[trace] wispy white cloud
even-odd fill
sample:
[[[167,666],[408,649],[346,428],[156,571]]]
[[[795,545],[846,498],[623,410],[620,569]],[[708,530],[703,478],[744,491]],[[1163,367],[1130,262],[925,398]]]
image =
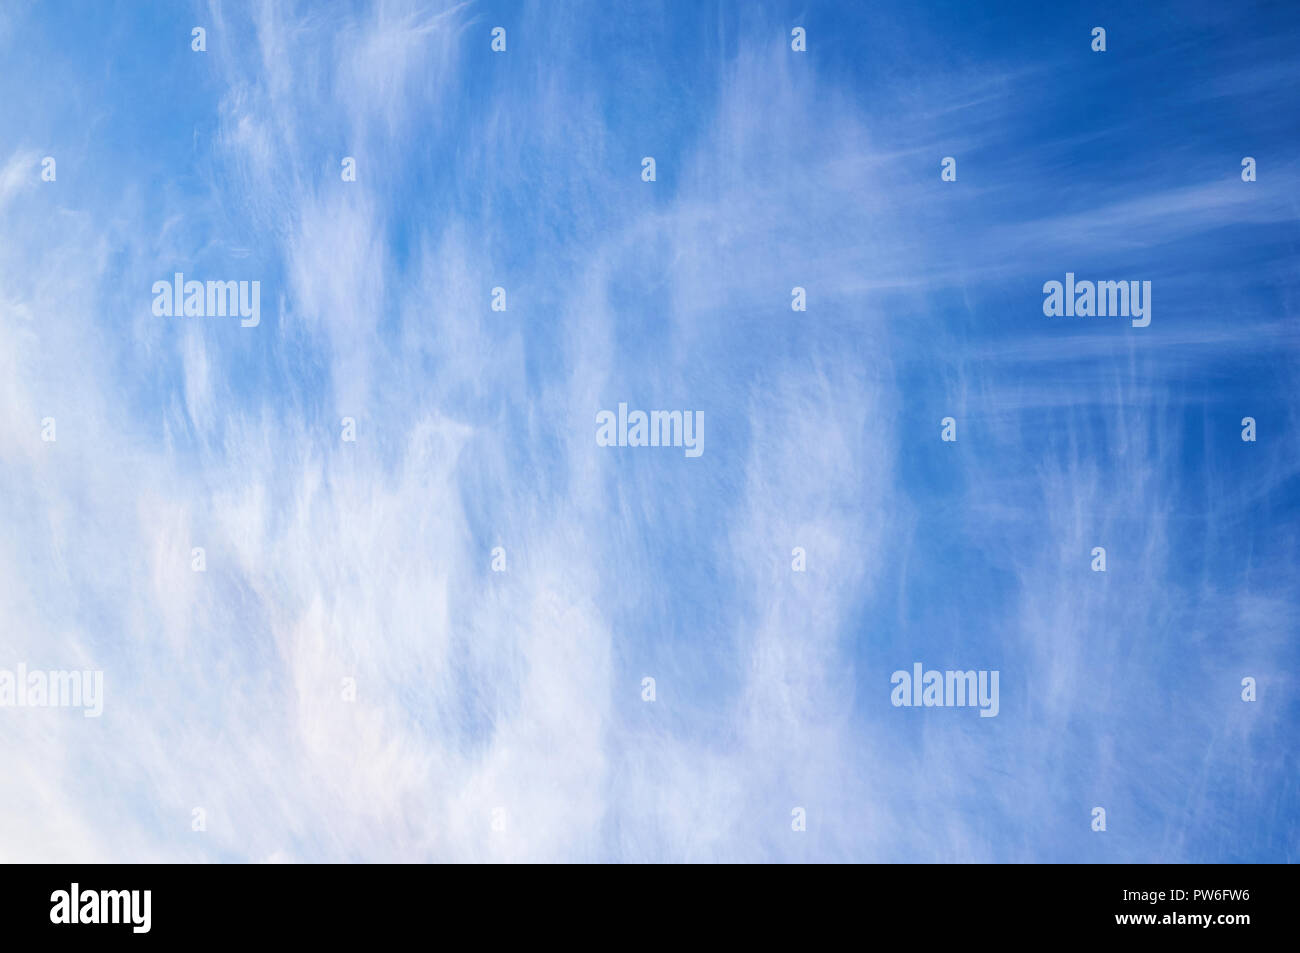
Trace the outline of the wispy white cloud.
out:
[[[627,106],[558,41],[582,17],[532,7],[512,30],[553,55],[485,65],[488,26],[476,5],[385,4],[320,12],[267,3],[244,12],[210,6],[213,100],[194,192],[128,186],[84,208],[38,186],[36,154],[24,149],[0,161],[0,207],[17,225],[0,258],[3,515],[13,528],[0,545],[0,597],[15,659],[106,671],[105,715],[97,721],[39,710],[4,714],[0,855],[9,860],[1027,860],[1083,845],[1092,799],[1163,805],[1171,816],[1205,817],[1219,808],[1206,789],[1215,761],[1187,743],[1141,768],[1147,734],[1173,724],[1152,684],[1183,651],[1172,634],[1200,611],[1240,632],[1231,651],[1205,643],[1206,658],[1282,678],[1295,599],[1271,578],[1228,591],[1178,575],[1186,436],[1160,427],[1176,413],[1161,385],[1218,343],[1251,357],[1263,346],[1180,330],[1128,349],[1089,335],[968,339],[944,296],[1024,277],[1017,247],[1080,248],[1116,230],[1147,244],[1232,222],[1284,224],[1289,206],[1215,184],[1183,186],[982,229],[985,246],[940,256],[947,210],[919,211],[925,187],[893,172],[904,150],[864,106],[792,61],[781,31],[746,33],[676,140],[626,142]],[[1003,712],[996,720],[918,720],[888,705],[889,672],[914,662],[1005,670]],[[704,409],[708,450],[699,460],[621,455],[595,445],[594,412],[621,400]],[[260,328],[152,317],[151,281],[212,266],[265,282]],[[1212,707],[1185,719],[1220,748],[1255,745],[1270,727]],[[1124,842],[1123,860],[1192,849],[1164,832]],[[1061,391],[1066,360],[1106,362],[1113,376],[1078,371],[1089,392]],[[1294,467],[1267,456],[1249,493],[1290,480]],[[1088,572],[1087,550],[1109,539],[1113,571]],[[1208,662],[1184,672],[1197,691],[1221,691]],[[664,174],[654,185],[638,181],[639,158],[653,148]],[[993,79],[962,99],[971,110],[1010,88]],[[1052,414],[1051,425],[1028,464],[1026,430]],[[940,416],[961,417],[958,445],[937,441]],[[1112,412],[1141,404],[1163,418],[1135,421]],[[809,288],[810,311],[789,310],[793,285]],[[809,809],[806,837],[789,830],[792,807]],[[509,310],[489,310],[489,289],[507,287]],[[358,158],[357,182],[339,180],[342,156]],[[642,676],[657,678],[658,701],[640,700]],[[58,442],[40,440],[44,416],[58,418]],[[505,547],[508,572],[491,572],[491,547]],[[807,550],[808,572],[790,572],[793,547]],[[357,441],[340,440],[342,417],[356,418]],[[1236,510],[1205,509],[1222,532]],[[207,831],[190,831],[191,809],[207,811]],[[207,572],[191,571],[192,548],[205,548]],[[924,134],[950,109],[915,117]]]

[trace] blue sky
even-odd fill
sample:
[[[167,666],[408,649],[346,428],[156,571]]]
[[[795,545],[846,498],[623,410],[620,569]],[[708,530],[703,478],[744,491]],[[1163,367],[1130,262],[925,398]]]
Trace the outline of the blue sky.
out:
[[[1300,429],[1297,406],[1297,13],[1285,4],[464,3],[184,4],[17,2],[0,9],[0,312],[1,666],[104,671],[104,714],[0,708],[0,858],[9,860],[1254,862],[1297,860]],[[1000,713],[892,706],[890,674],[920,661],[928,668],[1000,671]],[[618,406],[703,411],[705,452],[596,445],[595,413]],[[262,322],[153,315],[151,286],[179,271],[199,280],[259,280]],[[1152,281],[1152,321],[1044,316],[1043,282],[1079,279]],[[791,311],[792,287],[807,288],[807,312]],[[1092,547],[1106,547],[1107,572],[1090,570]],[[957,181],[940,181],[942,157],[957,159]]]

